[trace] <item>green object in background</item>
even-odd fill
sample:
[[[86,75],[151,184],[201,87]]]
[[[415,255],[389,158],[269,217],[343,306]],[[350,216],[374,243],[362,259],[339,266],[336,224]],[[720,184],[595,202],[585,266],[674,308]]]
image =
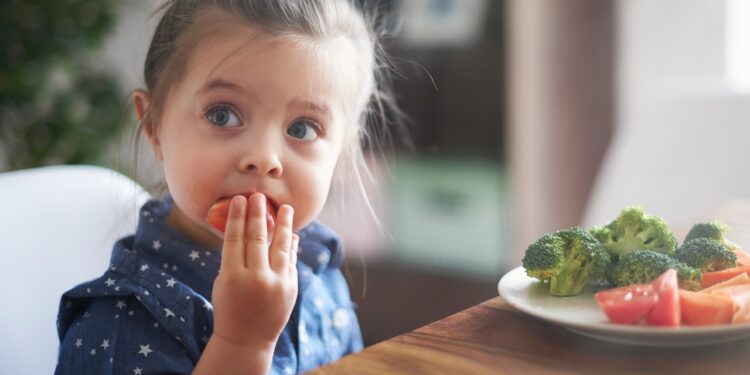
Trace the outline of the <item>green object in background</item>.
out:
[[[93,54],[114,24],[119,0],[11,0],[0,3],[0,80],[0,169],[20,169],[52,164],[70,164],[81,163],[104,164],[101,156],[117,133],[124,108],[125,98],[114,76],[96,66]]]
[[[391,225],[395,241],[395,248],[392,254],[396,260],[420,267],[459,275],[471,278],[493,280],[499,279],[505,270],[504,262],[508,239],[508,193],[505,169],[502,164],[470,159],[396,159],[395,164],[392,191]]]

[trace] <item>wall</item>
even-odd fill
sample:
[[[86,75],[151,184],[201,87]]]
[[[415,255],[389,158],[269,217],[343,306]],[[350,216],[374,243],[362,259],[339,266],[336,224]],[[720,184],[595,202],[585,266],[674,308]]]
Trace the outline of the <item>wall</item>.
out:
[[[749,160],[746,151],[750,146],[747,129],[750,116],[750,96],[745,92],[734,91],[728,81],[726,58],[728,54],[726,39],[728,2],[709,0],[628,0],[618,2],[617,75],[617,132],[593,192],[583,222],[586,226],[610,221],[626,204],[641,204],[650,212],[662,216],[678,231],[705,217],[704,215],[728,201],[750,196],[750,176],[745,170]]]

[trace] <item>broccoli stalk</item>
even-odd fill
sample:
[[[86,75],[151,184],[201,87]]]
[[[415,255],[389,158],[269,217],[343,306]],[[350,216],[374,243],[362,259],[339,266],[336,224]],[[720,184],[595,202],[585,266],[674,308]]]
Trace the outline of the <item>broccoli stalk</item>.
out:
[[[565,258],[563,270],[556,276],[550,277],[550,293],[554,295],[561,296],[571,295],[571,291],[577,295],[588,282],[592,274],[592,270],[596,266],[595,262],[590,262],[584,255],[579,259],[580,249],[575,247]]]
[[[530,245],[525,254],[522,263],[528,275],[548,283],[550,288],[550,294],[557,296],[569,296],[579,294],[589,281],[602,280],[605,276],[606,270],[610,262],[610,256],[600,243],[586,231],[578,226],[545,235]]]
[[[666,222],[659,216],[645,214],[643,208],[639,206],[629,206],[624,208],[615,220],[606,225],[592,228],[589,231],[596,239],[600,241],[615,260],[624,255],[634,250],[651,250],[673,256],[677,243],[676,238]]]

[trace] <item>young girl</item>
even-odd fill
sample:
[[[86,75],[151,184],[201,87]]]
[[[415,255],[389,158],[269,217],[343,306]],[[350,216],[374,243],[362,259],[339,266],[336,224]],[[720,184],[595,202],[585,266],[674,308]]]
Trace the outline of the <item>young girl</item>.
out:
[[[109,268],[101,277],[71,289],[62,296],[57,327],[61,341],[57,373],[93,373],[144,374],[158,373],[257,374],[273,373],[288,374],[306,371],[361,349],[362,340],[347,286],[339,268],[343,255],[336,234],[313,220],[324,205],[335,170],[347,168],[358,174],[355,161],[361,158],[360,141],[370,99],[377,98],[375,40],[359,10],[345,0],[175,0],[168,2],[156,30],[145,63],[146,90],[137,90],[131,95],[140,126],[163,170],[169,194],[143,205],[136,233],[115,243]],[[206,221],[211,207],[231,200],[225,232],[215,228]]]

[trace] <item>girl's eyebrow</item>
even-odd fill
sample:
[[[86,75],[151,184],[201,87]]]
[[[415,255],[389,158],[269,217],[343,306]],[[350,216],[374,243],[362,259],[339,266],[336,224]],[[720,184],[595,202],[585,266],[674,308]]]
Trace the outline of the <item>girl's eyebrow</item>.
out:
[[[306,110],[310,110],[314,112],[318,112],[322,116],[326,117],[326,118],[330,117],[330,110],[326,104],[320,103],[316,103],[312,101],[306,100],[300,100],[296,99],[289,102],[289,107],[300,108]]]
[[[240,86],[231,82],[225,80],[219,79],[212,79],[195,92],[196,95],[205,93],[205,92],[217,89],[223,89],[237,92],[237,93],[245,95],[244,89]]]

